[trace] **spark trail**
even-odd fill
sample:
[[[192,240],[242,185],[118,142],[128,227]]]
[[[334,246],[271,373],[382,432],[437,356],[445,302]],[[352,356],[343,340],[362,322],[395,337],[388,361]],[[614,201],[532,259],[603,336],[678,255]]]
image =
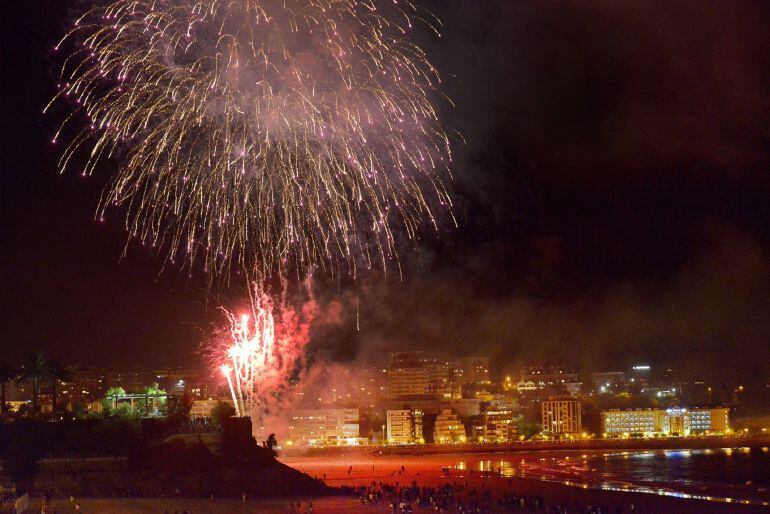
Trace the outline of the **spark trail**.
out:
[[[318,315],[317,303],[311,299],[298,310],[285,305],[276,306],[267,294],[261,292],[257,286],[251,297],[251,312],[238,315],[223,308],[228,321],[227,327],[217,332],[207,345],[206,350],[215,363],[219,363],[219,370],[225,379],[238,416],[250,417],[256,434],[261,429],[266,412],[279,408],[283,400],[282,395],[287,392],[292,377],[301,378],[304,368],[305,347],[309,341],[309,333],[311,325]]]
[[[55,48],[66,50],[57,93],[47,108],[61,100],[73,107],[53,141],[73,133],[59,163],[62,172],[74,166],[89,176],[105,158],[117,160],[117,170],[103,193],[97,216],[113,208],[124,212],[129,237],[164,250],[170,263],[199,264],[214,278],[228,277],[233,270],[245,270],[251,277],[268,275],[289,262],[304,271],[313,266],[354,273],[362,266],[383,266],[397,259],[396,236],[402,233],[414,241],[426,225],[436,227],[440,211],[449,212],[451,200],[444,185],[449,176],[450,138],[440,123],[432,98],[438,97],[439,74],[409,35],[417,20],[434,30],[430,15],[406,0],[116,0],[87,12]],[[85,120],[84,130],[73,130]]]

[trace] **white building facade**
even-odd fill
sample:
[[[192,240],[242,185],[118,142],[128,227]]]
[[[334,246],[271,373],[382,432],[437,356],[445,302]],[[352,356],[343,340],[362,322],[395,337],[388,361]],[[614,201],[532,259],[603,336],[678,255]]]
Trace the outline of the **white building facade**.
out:
[[[292,416],[289,423],[290,439],[293,444],[303,446],[327,446],[356,445],[362,442],[359,435],[359,409],[315,409],[313,410],[298,410]]]

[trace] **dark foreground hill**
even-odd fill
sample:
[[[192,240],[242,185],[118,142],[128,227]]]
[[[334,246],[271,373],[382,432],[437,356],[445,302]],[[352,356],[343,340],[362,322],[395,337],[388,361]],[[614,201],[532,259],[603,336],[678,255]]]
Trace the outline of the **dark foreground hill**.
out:
[[[187,445],[178,441],[155,446],[143,455],[124,459],[70,459],[47,462],[42,466],[35,480],[35,489],[50,491],[54,496],[131,497],[220,497],[240,497],[244,492],[251,497],[298,496],[329,494],[332,490],[320,482],[267,456],[262,448],[256,447],[252,453],[235,459],[213,452],[201,444]]]
[[[15,427],[5,426],[4,433],[10,437],[2,449],[3,471],[19,485],[20,489],[51,493],[55,496],[130,497],[240,497],[244,493],[252,497],[297,496],[329,494],[335,492],[320,481],[285,465],[276,460],[271,449],[259,446],[252,436],[249,420],[234,419],[224,427],[220,446],[214,450],[195,440],[190,444],[178,439],[165,442],[148,441],[126,430],[110,430],[109,445],[98,445],[99,451],[91,444],[86,444],[89,435],[95,438],[106,436],[104,425],[80,426],[73,424],[53,428],[54,424],[21,424]]]

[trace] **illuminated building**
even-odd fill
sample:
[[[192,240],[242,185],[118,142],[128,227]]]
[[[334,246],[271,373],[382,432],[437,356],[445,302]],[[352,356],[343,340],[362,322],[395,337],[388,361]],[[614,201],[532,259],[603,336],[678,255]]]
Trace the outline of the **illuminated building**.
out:
[[[67,368],[70,375],[66,381],[61,381],[58,392],[61,402],[67,404],[71,409],[73,404],[77,402],[87,405],[100,400],[109,387],[120,387],[130,393],[140,393],[157,382],[159,388],[172,395],[189,394],[191,398],[200,399],[207,398],[210,394],[211,384],[199,373],[178,369],[164,369],[152,372],[131,370],[110,370],[74,365]],[[49,386],[45,384],[45,394],[49,394]]]
[[[595,392],[602,394],[604,394],[616,392],[626,384],[626,374],[623,372],[617,371],[615,372],[600,372],[592,373],[591,376]]]
[[[637,437],[641,436],[678,435],[692,435],[706,433],[726,433],[729,429],[729,410],[725,408],[704,409],[700,408],[682,408],[674,407],[666,409],[652,409],[610,410],[602,412],[602,430],[608,437],[627,436]]]
[[[404,410],[387,410],[387,442],[390,444],[419,444],[424,443],[423,432],[423,412],[419,410],[402,409]]]
[[[629,382],[640,388],[646,387],[650,381],[651,373],[651,366],[644,364],[633,365],[630,375]]]
[[[535,382],[531,381],[520,381],[515,385],[516,390],[520,393],[532,392],[537,391],[541,389]]]
[[[561,435],[578,434],[582,432],[581,406],[580,402],[575,400],[550,400],[542,402],[541,406],[542,422],[542,431],[551,435]]]
[[[461,442],[466,442],[466,437],[465,428],[458,416],[453,413],[450,409],[444,409],[436,418],[434,428],[434,442],[437,444],[445,444]]]
[[[519,393],[532,397],[539,398],[542,392],[549,396],[553,395],[558,396],[566,394],[573,395],[578,395],[582,384],[579,380],[578,375],[575,371],[561,366],[532,366],[522,368],[520,374],[520,381],[515,385]]]
[[[389,356],[389,360],[387,368],[387,394],[389,398],[395,398],[407,396],[415,396],[428,394],[430,375],[429,377],[428,359],[424,356],[423,352],[392,352]]]
[[[465,357],[456,359],[454,373],[454,381],[459,384],[468,383],[480,383],[485,384],[490,382],[489,371],[489,357]]]
[[[494,409],[490,408],[481,414],[479,421],[474,427],[474,436],[480,442],[506,442],[514,440],[518,437],[518,419],[511,410]]]
[[[430,356],[421,351],[411,351],[407,352],[390,352],[387,368],[387,397],[392,398],[397,398],[428,395],[447,400],[461,397],[459,387],[455,380],[455,363],[450,359]]]
[[[379,399],[387,397],[387,370],[380,367],[362,367],[337,366],[326,369],[325,389],[319,393],[321,403],[339,406],[355,405],[365,410],[373,409]]]
[[[433,357],[428,359],[426,366],[428,371],[428,384],[426,392],[441,399],[451,399],[454,397],[461,397],[459,389],[455,384],[454,379],[454,364],[451,360]]]
[[[157,382],[157,378],[154,372],[122,370],[111,370],[105,372],[105,390],[112,387],[121,387],[127,392],[138,392],[143,390]]]
[[[191,374],[180,369],[165,368],[161,370],[157,370],[153,372],[154,378],[153,382],[158,383],[160,388],[166,391],[170,394],[176,394],[180,395],[184,393],[186,389],[186,384],[191,381]]]
[[[232,406],[233,404],[231,399],[197,399],[192,402],[189,414],[189,418],[200,419],[206,419],[211,418],[212,410],[220,404],[228,404]]]
[[[567,383],[575,383],[579,382],[578,375],[575,371],[559,366],[530,366],[521,369],[520,378],[521,382],[533,382],[538,388],[544,388],[547,386],[554,386]]]
[[[562,385],[565,393],[571,396],[575,397],[580,395],[582,386],[582,382],[567,382]]]
[[[377,400],[383,398],[387,398],[387,369],[375,366],[367,369],[364,374],[364,382],[363,387],[365,388],[364,395],[367,401],[367,405],[371,408],[373,408]]]
[[[216,395],[216,386],[207,380],[201,378],[193,377],[184,380],[183,387],[184,385],[184,392],[194,399],[205,399]]]
[[[18,412],[21,407],[25,405],[25,408],[31,408],[31,402],[26,400],[13,400],[9,401],[6,401],[5,404],[7,411],[13,413]]]
[[[359,409],[315,409],[313,410],[298,410],[291,416],[289,428],[291,441],[297,445],[322,446],[351,445],[360,444],[359,431]]]
[[[154,378],[153,382],[158,383],[160,388],[171,394],[182,396],[184,394],[196,399],[204,399],[213,395],[215,387],[213,386],[212,381],[205,372],[191,370],[178,368],[166,368],[153,372]]]
[[[428,387],[428,371],[425,367],[400,365],[400,366],[388,368],[388,381],[387,385],[388,397],[393,398],[408,396],[427,395]]]
[[[106,390],[105,384],[106,378],[105,371],[102,369],[77,366],[72,366],[67,368],[70,375],[68,380],[60,382],[59,390],[60,402],[67,405],[72,408],[73,403],[78,402],[86,405],[99,400],[103,397]]]
[[[32,389],[31,384],[24,382],[18,382],[14,380],[11,380],[6,383],[6,404],[12,401],[21,402],[25,402],[31,400],[32,396]]]
[[[655,385],[651,385],[641,388],[640,393],[646,396],[657,399],[677,399],[683,390],[683,385],[679,384],[657,384]]]

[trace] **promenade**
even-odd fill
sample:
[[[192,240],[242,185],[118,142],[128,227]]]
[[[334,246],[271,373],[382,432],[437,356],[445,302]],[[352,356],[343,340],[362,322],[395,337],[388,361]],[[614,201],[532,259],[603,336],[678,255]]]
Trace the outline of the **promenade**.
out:
[[[770,434],[761,436],[745,437],[682,437],[635,439],[589,439],[557,441],[534,441],[503,443],[473,443],[437,445],[433,444],[419,445],[380,445],[321,447],[313,448],[285,447],[281,453],[286,457],[336,455],[413,455],[436,454],[477,453],[502,453],[539,451],[598,450],[655,450],[678,449],[708,449],[744,447],[770,447]]]

